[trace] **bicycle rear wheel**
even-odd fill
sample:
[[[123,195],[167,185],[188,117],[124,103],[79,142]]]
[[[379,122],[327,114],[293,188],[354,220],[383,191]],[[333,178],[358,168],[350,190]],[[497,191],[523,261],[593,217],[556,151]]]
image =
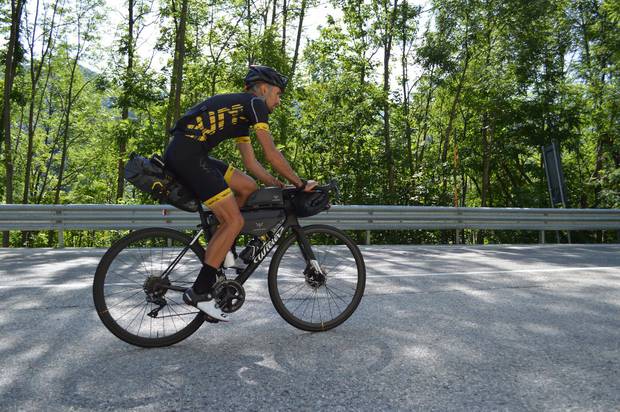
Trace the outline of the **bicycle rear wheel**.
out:
[[[315,225],[302,228],[303,233],[311,245],[321,272],[316,274],[311,265],[307,265],[294,233],[284,239],[274,254],[269,268],[268,281],[270,297],[277,311],[288,323],[302,330],[317,332],[331,329],[339,325],[351,316],[359,304],[364,293],[366,274],[364,260],[356,244],[343,232],[333,227],[322,225]]]
[[[93,287],[93,298],[98,315],[106,327],[116,336],[126,342],[140,347],[159,347],[172,345],[188,337],[200,327],[204,321],[204,315],[195,308],[184,303],[180,292],[166,288],[170,286],[189,288],[201,269],[204,251],[198,242],[194,243],[165,278],[162,274],[190,243],[192,239],[179,231],[162,228],[150,228],[136,231],[117,241],[105,254],[97,267]]]

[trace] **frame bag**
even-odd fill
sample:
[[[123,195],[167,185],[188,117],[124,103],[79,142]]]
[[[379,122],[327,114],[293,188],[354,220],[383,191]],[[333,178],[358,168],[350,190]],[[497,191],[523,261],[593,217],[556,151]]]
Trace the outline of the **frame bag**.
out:
[[[140,190],[150,195],[156,200],[163,204],[170,204],[182,210],[189,212],[196,212],[199,207],[199,203],[195,196],[177,180],[173,174],[168,170],[166,170],[164,162],[158,155],[154,155],[149,159],[136,154],[132,153],[129,160],[126,164],[124,170],[124,178]]]

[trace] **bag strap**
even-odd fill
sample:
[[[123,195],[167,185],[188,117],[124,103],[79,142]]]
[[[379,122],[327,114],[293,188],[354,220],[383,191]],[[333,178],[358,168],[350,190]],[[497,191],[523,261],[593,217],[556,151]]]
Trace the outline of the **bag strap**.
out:
[[[150,159],[151,161],[152,162],[163,169],[165,169],[165,164],[163,160],[160,155],[156,154],[153,154]]]

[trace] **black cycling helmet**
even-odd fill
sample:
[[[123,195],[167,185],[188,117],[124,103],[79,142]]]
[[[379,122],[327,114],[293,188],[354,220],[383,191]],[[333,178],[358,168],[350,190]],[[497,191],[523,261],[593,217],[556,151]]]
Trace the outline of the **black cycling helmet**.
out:
[[[274,69],[267,66],[255,65],[251,65],[244,81],[246,89],[251,88],[256,83],[261,81],[279,87],[283,91],[284,91],[288,82],[288,78],[282,75]]]

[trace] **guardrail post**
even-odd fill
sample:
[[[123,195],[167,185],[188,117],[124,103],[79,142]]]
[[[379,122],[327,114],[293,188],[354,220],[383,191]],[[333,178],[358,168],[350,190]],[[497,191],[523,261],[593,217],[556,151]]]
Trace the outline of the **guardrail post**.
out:
[[[371,244],[371,234],[370,230],[366,230],[366,243],[364,244],[369,245]]]
[[[58,218],[55,222],[59,224],[59,227],[57,231],[58,233],[58,247],[60,248],[64,248],[64,232],[62,216],[62,210],[59,209],[55,211]]]
[[[544,244],[545,242],[545,231],[543,230],[540,231],[539,239],[539,243]]]

